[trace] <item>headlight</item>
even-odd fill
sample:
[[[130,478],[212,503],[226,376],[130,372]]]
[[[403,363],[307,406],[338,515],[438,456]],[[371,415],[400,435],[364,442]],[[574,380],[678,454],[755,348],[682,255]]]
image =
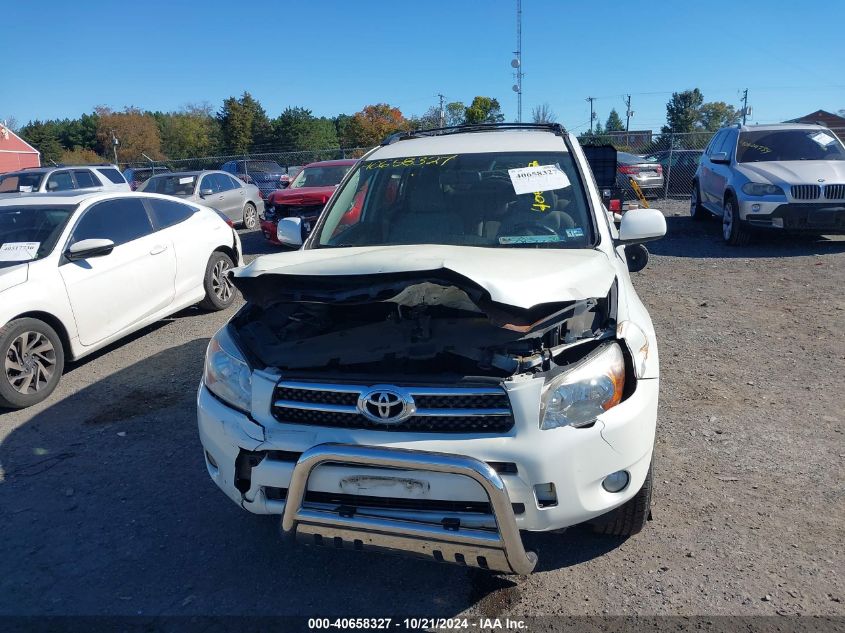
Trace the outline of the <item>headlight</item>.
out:
[[[541,401],[541,429],[550,429],[563,426],[581,427],[592,423],[601,414],[619,403],[622,398],[625,376],[625,366],[623,354],[618,344],[610,343],[594,351],[571,369],[552,379],[545,385]]]
[[[782,188],[778,186],[770,184],[756,183],[750,182],[743,185],[742,189],[746,194],[754,196],[775,195],[784,195],[784,192]]]
[[[225,402],[238,409],[247,412],[251,410],[251,370],[238,349],[228,332],[228,326],[224,326],[212,337],[207,348],[203,378],[204,383],[209,390]]]

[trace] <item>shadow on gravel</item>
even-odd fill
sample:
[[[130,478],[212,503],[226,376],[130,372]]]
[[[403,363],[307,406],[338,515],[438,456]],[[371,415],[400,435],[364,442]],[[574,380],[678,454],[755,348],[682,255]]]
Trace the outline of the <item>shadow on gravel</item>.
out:
[[[845,252],[845,239],[837,236],[833,238],[795,234],[786,234],[760,231],[753,236],[749,245],[742,247],[733,247],[724,243],[721,232],[722,228],[721,221],[715,217],[701,222],[685,217],[666,217],[667,233],[665,237],[647,244],[650,253],[663,256],[698,258],[733,258],[744,259],[774,257],[793,257],[832,254]]]
[[[195,395],[207,339],[198,339],[159,353],[94,383],[26,420],[0,443],[0,503],[4,532],[0,547],[0,614],[160,615],[165,614],[335,615],[339,616],[401,614],[448,617],[471,607],[494,614],[520,596],[521,581],[450,566],[377,554],[330,551],[285,544],[278,535],[278,520],[249,514],[230,502],[211,482],[206,473],[195,423]],[[606,551],[595,541],[565,534],[531,537],[531,546],[539,549],[544,569],[576,564]]]

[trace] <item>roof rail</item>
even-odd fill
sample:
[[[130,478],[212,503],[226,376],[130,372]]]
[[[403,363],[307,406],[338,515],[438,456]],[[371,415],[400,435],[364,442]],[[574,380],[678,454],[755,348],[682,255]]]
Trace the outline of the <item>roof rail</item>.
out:
[[[471,132],[481,132],[515,130],[546,130],[562,136],[567,132],[560,123],[480,123],[478,124],[466,124],[455,126],[404,131],[394,133],[385,138],[380,145],[385,146],[398,141],[427,136],[434,136],[448,134]]]

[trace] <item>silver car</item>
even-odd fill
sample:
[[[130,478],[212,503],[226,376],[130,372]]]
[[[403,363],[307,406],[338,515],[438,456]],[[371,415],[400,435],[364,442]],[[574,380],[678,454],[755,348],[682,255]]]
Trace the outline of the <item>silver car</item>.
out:
[[[664,184],[663,168],[656,158],[642,156],[619,151],[617,155],[617,186],[627,192],[633,192],[633,188],[630,183],[631,179],[637,184],[645,197],[656,196],[663,194]],[[633,199],[635,196],[628,194],[626,198]]]
[[[743,245],[748,243],[753,228],[808,232],[818,234],[845,233],[845,147],[833,132],[823,126],[799,124],[779,124],[755,126],[737,126],[720,130],[707,146],[693,180],[690,211],[692,217],[697,220],[705,219],[712,214],[722,218],[723,237],[729,245]]]
[[[264,211],[264,204],[257,186],[245,183],[223,171],[192,171],[190,172],[176,172],[157,175],[150,178],[137,189],[140,191],[175,196],[214,208],[229,218],[234,223],[238,223],[250,230],[257,227],[259,213]]]

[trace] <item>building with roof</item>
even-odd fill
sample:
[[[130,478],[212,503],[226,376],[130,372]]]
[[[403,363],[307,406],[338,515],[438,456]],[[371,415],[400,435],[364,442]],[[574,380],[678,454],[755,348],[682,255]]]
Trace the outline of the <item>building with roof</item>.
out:
[[[40,167],[40,152],[27,143],[10,129],[4,122],[0,122],[0,173],[4,173],[30,167]]]

